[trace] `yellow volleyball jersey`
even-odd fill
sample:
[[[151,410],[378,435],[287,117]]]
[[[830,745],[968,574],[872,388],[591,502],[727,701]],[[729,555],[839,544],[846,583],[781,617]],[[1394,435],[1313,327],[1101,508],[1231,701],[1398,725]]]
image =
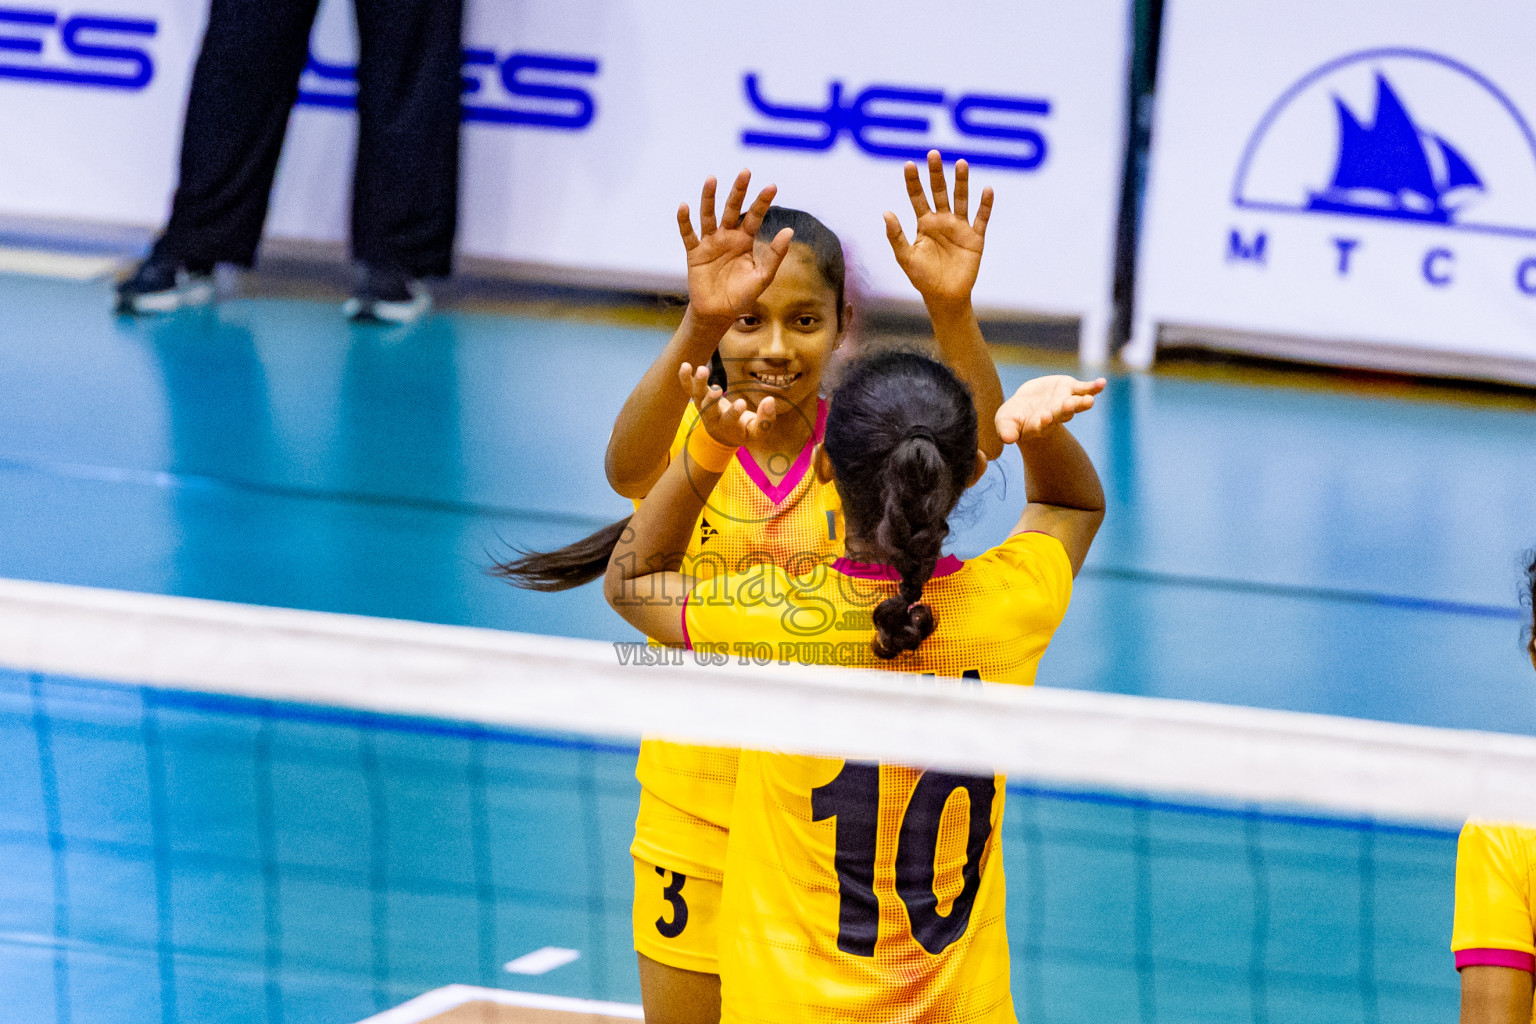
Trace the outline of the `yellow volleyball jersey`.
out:
[[[811,464],[814,448],[821,440],[827,405],[819,400],[811,439],[775,485],[746,448],[740,449],[708,499],[693,530],[683,571],[702,578],[748,570],[755,564],[767,563],[802,571],[837,556],[842,550],[841,505],[834,485],[819,482]],[[647,861],[689,874],[720,881],[724,867],[726,836],[737,771],[736,749],[679,744],[649,737],[643,740],[636,775],[643,789],[632,852]],[[677,429],[669,455],[677,458],[693,429],[701,429],[697,410],[691,403]]]
[[[1014,1024],[1005,920],[1006,896],[1000,842],[1006,783],[1001,776],[960,774],[781,753],[742,751],[730,833],[720,943],[723,1022],[912,1022],[916,1024]],[[776,658],[1028,685],[1070,599],[1073,572],[1061,542],[1042,533],[1022,533],[968,562],[945,557],[922,593],[936,617],[936,630],[918,649],[886,662],[872,654],[870,610],[897,588],[893,571],[841,560],[798,578],[772,567],[699,585],[689,597],[683,614],[689,641],[697,649],[774,654]]]
[[[1536,972],[1536,828],[1511,824],[1470,821],[1464,826],[1458,843],[1455,906],[1452,943],[1457,969],[1475,965],[1494,965]]]

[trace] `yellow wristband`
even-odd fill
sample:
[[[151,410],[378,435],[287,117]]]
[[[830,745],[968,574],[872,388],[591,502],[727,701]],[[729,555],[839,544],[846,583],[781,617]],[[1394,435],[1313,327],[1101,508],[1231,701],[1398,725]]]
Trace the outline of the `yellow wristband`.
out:
[[[706,472],[721,473],[726,469],[737,450],[715,440],[703,426],[699,425],[690,433],[686,448],[687,455],[692,462]]]

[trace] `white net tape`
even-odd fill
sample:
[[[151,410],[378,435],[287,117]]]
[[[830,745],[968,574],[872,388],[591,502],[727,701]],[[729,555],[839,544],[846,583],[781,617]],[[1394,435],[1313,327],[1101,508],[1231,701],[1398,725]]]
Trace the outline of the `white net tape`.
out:
[[[680,664],[640,665],[635,647],[495,631],[14,581],[0,581],[0,665],[17,670],[367,710],[612,736],[659,733],[675,739],[899,762],[953,770],[992,771],[1089,789],[1167,794],[1246,804],[1299,805],[1390,820],[1458,822],[1468,816],[1536,822],[1536,737],[1428,728],[1297,713],[1036,687],[971,685],[878,672],[756,664],[698,665],[685,653]]]

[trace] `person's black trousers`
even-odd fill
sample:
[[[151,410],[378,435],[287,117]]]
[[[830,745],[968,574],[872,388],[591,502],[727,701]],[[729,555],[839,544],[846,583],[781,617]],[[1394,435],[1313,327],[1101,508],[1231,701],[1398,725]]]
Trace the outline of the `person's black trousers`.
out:
[[[352,254],[358,260],[418,277],[449,274],[457,216],[461,75],[462,0],[355,0],[359,36],[358,141],[352,200]],[[155,250],[193,264],[224,262],[252,266],[267,212],[270,192],[291,108],[296,98],[318,0],[214,0],[190,89],[180,162],[180,178],[166,229]]]

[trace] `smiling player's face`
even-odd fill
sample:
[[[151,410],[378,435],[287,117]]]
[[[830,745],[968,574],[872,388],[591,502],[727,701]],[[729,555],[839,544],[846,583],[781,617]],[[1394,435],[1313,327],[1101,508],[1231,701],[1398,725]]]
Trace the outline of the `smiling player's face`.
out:
[[[806,246],[792,244],[772,283],[755,302],[751,311],[737,319],[718,346],[727,374],[729,392],[755,404],[762,396],[773,395],[782,410],[786,403],[813,418],[824,365],[839,341],[837,296],[816,268],[813,255]]]

